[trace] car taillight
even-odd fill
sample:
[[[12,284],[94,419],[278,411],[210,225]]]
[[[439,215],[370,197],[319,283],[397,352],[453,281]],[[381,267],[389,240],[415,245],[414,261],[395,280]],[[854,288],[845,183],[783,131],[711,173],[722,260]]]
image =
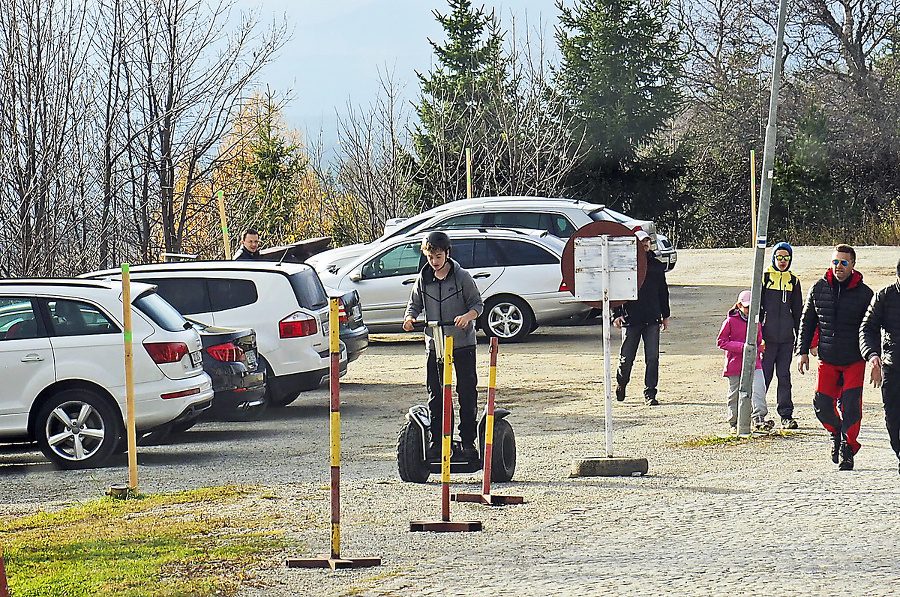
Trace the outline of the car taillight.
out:
[[[161,399],[170,399],[184,397],[201,393],[200,392],[200,388],[192,388],[192,389],[176,392],[171,393],[161,394]]]
[[[218,345],[212,346],[205,349],[208,354],[218,361],[232,362],[243,361],[244,359],[244,351],[238,346],[232,343],[224,343]]]
[[[343,324],[348,321],[348,317],[346,309],[342,299],[338,298],[338,307],[339,323]]]
[[[185,356],[189,353],[187,345],[182,342],[165,342],[163,343],[145,343],[144,346],[153,361],[158,364],[171,363],[179,362]]]
[[[563,280],[560,285],[559,288],[558,292],[570,292],[570,290],[565,280]]]
[[[311,316],[301,312],[296,312],[279,321],[279,333],[281,338],[291,338],[315,335],[318,331],[317,320]]]

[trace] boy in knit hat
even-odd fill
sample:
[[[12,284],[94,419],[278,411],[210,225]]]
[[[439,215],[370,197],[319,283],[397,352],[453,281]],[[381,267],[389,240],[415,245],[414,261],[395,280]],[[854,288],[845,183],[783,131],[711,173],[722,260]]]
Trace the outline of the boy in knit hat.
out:
[[[803,298],[800,281],[790,270],[792,258],[792,248],[787,242],[780,242],[773,248],[772,263],[763,274],[763,280],[760,310],[760,320],[762,324],[762,334],[766,347],[762,360],[762,367],[767,390],[776,374],[778,379],[777,396],[777,411],[781,419],[781,428],[786,429],[795,429],[799,426],[793,416],[794,405],[792,400],[791,363],[803,306]]]

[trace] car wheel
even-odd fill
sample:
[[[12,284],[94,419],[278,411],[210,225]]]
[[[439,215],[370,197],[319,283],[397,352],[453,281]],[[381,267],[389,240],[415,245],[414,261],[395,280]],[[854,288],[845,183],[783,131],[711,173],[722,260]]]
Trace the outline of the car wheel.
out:
[[[398,434],[397,449],[398,472],[402,480],[408,482],[423,483],[427,482],[430,472],[423,450],[422,432],[420,426],[407,420]]]
[[[481,318],[480,327],[488,337],[497,337],[500,341],[509,342],[520,342],[534,329],[534,318],[528,305],[522,299],[512,296],[493,297],[486,302],[484,312]]]
[[[118,410],[111,401],[92,391],[84,389],[70,389],[61,391],[50,398],[38,412],[35,424],[36,440],[45,456],[64,469],[100,467],[115,451],[123,430]]]
[[[273,395],[272,390],[267,389],[266,395],[266,400],[269,406],[275,408],[282,408],[287,406],[299,397],[300,392],[296,391],[290,391],[284,394],[277,396]]]
[[[516,465],[516,446],[514,434],[511,425],[504,419],[495,419],[491,463],[491,482],[507,482],[511,480],[514,474]]]

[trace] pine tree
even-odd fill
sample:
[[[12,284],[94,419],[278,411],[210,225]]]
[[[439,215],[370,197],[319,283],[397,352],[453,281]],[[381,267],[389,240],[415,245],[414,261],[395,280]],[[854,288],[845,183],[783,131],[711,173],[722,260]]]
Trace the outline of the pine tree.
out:
[[[572,186],[578,193],[600,203],[622,204],[624,208],[647,204],[647,198],[638,196],[647,185],[645,178],[662,176],[673,170],[660,161],[659,148],[652,145],[655,138],[678,109],[680,98],[676,85],[680,67],[677,31],[667,26],[667,5],[664,0],[577,0],[571,8],[564,7],[562,0],[556,0],[561,13],[556,35],[563,59],[554,79],[560,94],[565,98],[574,118],[573,138],[585,138],[588,156],[572,177]],[[657,153],[648,163],[642,164],[642,154]]]

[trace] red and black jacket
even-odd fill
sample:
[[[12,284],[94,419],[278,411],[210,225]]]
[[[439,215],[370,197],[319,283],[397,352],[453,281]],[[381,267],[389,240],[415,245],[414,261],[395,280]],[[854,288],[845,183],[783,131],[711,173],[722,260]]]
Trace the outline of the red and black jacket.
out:
[[[862,274],[854,270],[845,282],[841,283],[834,277],[833,270],[829,269],[811,288],[802,312],[799,334],[796,349],[797,354],[808,354],[817,326],[819,330],[818,359],[833,365],[846,366],[862,360],[859,344],[859,327],[874,292],[864,283]]]

